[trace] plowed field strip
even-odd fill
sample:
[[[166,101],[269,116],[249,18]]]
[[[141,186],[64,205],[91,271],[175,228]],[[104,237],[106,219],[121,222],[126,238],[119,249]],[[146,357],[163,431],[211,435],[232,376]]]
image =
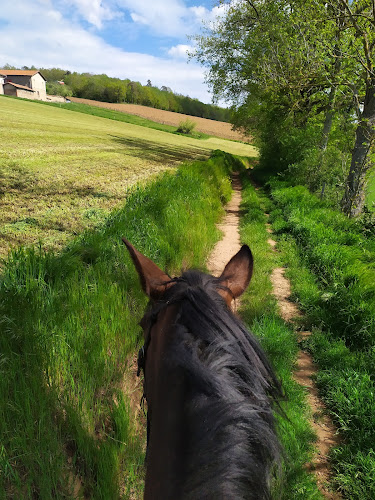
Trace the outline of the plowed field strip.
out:
[[[245,137],[239,132],[232,130],[232,124],[198,117],[194,117],[183,114],[153,108],[140,105],[121,103],[109,103],[72,97],[71,96],[70,101],[78,103],[82,103],[128,113],[160,123],[174,126],[178,126],[180,122],[189,119],[196,123],[196,129],[200,132],[231,140],[250,141],[251,137]]]

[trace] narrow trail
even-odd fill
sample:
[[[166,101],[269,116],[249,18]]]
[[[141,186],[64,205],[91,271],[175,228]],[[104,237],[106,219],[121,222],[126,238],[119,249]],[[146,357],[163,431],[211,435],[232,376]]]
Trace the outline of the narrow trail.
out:
[[[311,409],[312,415],[310,422],[317,436],[316,451],[311,463],[306,466],[315,473],[316,478],[319,489],[325,498],[332,500],[338,500],[342,498],[337,492],[332,492],[327,489],[327,484],[330,478],[331,473],[328,454],[331,447],[338,444],[338,441],[336,429],[326,412],[325,406],[318,396],[318,391],[313,379],[317,372],[317,368],[312,358],[307,352],[300,350],[298,354],[294,378],[296,382],[306,389],[307,393],[307,401]],[[296,304],[289,299],[291,295],[291,288],[289,280],[284,276],[285,268],[275,268],[272,273],[271,278],[273,289],[273,293],[277,299],[280,315],[288,323],[295,325],[295,320],[302,317],[302,313],[298,308]],[[299,340],[302,340],[312,334],[309,330],[298,333]],[[268,242],[273,250],[276,251],[277,242],[270,238]],[[272,235],[272,231],[269,224],[267,224],[267,231]]]
[[[318,397],[318,392],[313,380],[317,370],[310,355],[303,351],[299,351],[294,378],[307,392],[307,400],[312,412],[312,419],[311,424],[317,435],[317,451],[311,463],[307,464],[307,468],[315,473],[318,486],[325,498],[332,500],[341,500],[340,494],[327,490],[327,483],[331,475],[328,459],[328,453],[331,447],[337,444],[336,430],[325,411],[325,407]],[[226,207],[226,215],[218,227],[223,233],[223,239],[217,243],[207,261],[207,266],[210,273],[216,276],[220,275],[229,259],[240,249],[239,223],[240,219],[241,185],[238,174],[234,174],[232,181],[234,192],[231,200]],[[289,300],[291,293],[290,281],[284,276],[285,268],[275,268],[271,276],[273,291],[278,303],[281,317],[287,322],[293,325],[293,321],[302,316],[296,304]],[[272,249],[276,251],[277,242],[270,237],[268,241]],[[299,335],[301,339],[307,336],[312,332],[300,332]],[[271,236],[272,231],[268,223],[267,230]]]
[[[208,270],[211,274],[216,276],[220,275],[228,261],[239,251],[241,246],[240,241],[239,229],[240,211],[240,204],[242,199],[241,192],[241,184],[238,173],[234,173],[232,179],[232,186],[234,191],[231,199],[225,208],[226,214],[222,222],[217,226],[223,233],[223,238],[217,243],[209,257],[207,263]]]

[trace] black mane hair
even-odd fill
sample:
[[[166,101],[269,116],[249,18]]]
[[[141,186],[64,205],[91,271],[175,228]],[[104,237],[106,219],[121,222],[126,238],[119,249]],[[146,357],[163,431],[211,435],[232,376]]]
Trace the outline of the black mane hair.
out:
[[[238,499],[261,500],[270,498],[270,479],[274,471],[279,468],[281,451],[275,428],[275,423],[272,410],[275,403],[283,396],[281,386],[257,340],[231,311],[216,290],[221,286],[219,279],[197,271],[187,271],[179,278],[173,279],[174,285],[168,288],[161,301],[148,311],[143,321],[150,326],[161,309],[171,304],[179,304],[175,325],[174,338],[169,347],[167,357],[172,377],[174,369],[184,372],[186,394],[184,412],[184,427],[185,431],[183,466],[183,483],[179,485],[180,499],[188,500],[205,499]]]

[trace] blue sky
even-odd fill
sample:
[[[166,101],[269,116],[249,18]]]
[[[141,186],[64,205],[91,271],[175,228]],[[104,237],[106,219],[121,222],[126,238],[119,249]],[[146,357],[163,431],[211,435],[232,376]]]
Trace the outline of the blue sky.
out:
[[[3,0],[0,10],[0,67],[7,63],[15,66],[60,67],[71,71],[101,73],[121,78],[128,78],[145,84],[149,78],[155,86],[166,85],[176,92],[210,103],[211,97],[204,81],[204,69],[194,61],[188,62],[186,50],[194,43],[187,36],[199,33],[203,23],[211,23],[225,9],[214,0]]]

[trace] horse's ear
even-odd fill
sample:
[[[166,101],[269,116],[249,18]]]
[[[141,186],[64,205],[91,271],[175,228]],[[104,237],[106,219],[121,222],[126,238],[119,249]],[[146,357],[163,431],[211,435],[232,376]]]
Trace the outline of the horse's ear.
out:
[[[122,240],[126,246],[134,263],[139,276],[143,290],[151,298],[157,300],[159,299],[170,285],[170,277],[165,273],[150,259],[141,254],[129,241],[122,237]]]
[[[247,245],[243,245],[237,254],[233,256],[226,266],[220,278],[222,285],[229,290],[219,289],[219,292],[223,297],[229,306],[232,300],[240,296],[246,289],[250,282],[253,271],[253,257],[250,249]]]

